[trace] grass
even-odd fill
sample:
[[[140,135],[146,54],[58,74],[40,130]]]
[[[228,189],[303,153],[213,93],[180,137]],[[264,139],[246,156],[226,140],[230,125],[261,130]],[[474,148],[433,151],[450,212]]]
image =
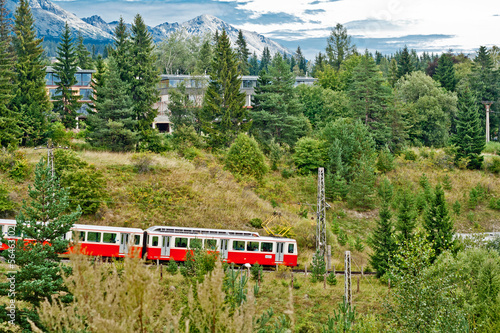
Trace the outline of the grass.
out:
[[[500,142],[491,141],[487,143],[483,151],[483,153],[490,154],[500,155]]]

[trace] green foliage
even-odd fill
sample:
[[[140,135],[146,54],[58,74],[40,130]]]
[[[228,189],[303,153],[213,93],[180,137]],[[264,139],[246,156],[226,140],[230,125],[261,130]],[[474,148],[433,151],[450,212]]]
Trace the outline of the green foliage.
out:
[[[337,333],[356,332],[354,327],[356,320],[356,308],[351,306],[344,298],[344,302],[338,304],[338,313],[335,309],[333,317],[328,317],[327,325],[323,327],[322,333]]]
[[[9,177],[14,180],[20,183],[21,182],[25,180],[29,175],[31,171],[31,168],[27,161],[24,157],[20,159],[16,159],[14,164],[10,170],[8,172]]]
[[[448,174],[444,176],[443,183],[443,189],[449,191],[453,190],[452,189],[452,185],[451,180]]]
[[[337,282],[336,275],[333,271],[329,273],[326,278],[326,283],[331,286],[333,286],[337,285]]]
[[[348,237],[344,230],[340,228],[338,229],[337,240],[338,242],[341,246],[345,246],[346,245],[348,241]]]
[[[454,213],[456,216],[460,216],[461,210],[461,205],[459,201],[460,200],[456,200],[453,204],[452,209]]]
[[[273,138],[269,144],[269,157],[271,164],[271,170],[275,171],[278,170],[278,166],[282,158],[285,154],[285,149],[278,143],[277,143]]]
[[[236,308],[241,306],[246,300],[248,291],[246,286],[248,281],[246,274],[240,269],[236,270],[233,263],[232,266],[227,268],[223,283],[223,290],[226,294],[225,299],[225,303],[228,304],[232,311],[235,311]]]
[[[306,174],[313,172],[317,172],[318,167],[324,167],[325,161],[325,148],[323,142],[313,138],[307,137],[303,137],[297,141],[295,148],[295,152],[292,157],[296,166],[301,173]]]
[[[250,220],[249,223],[252,227],[259,229],[263,227],[262,226],[263,221],[259,218],[254,218]]]
[[[329,36],[327,40],[326,53],[327,58],[328,62],[335,70],[339,70],[340,67],[343,62],[352,55],[356,53],[356,47],[352,44],[351,40],[351,36],[347,35],[347,30],[342,24],[338,23],[331,31]]]
[[[66,147],[70,145],[70,141],[72,138],[72,132],[69,131],[67,132],[63,123],[56,121],[57,122],[50,123],[47,130],[47,137],[52,140],[52,142],[56,145],[62,146],[66,146]]]
[[[495,174],[500,174],[500,157],[496,156],[492,156],[491,159],[486,165],[487,170]]]
[[[170,259],[168,264],[166,268],[166,270],[169,274],[174,275],[176,275],[178,271],[178,266],[175,260]]]
[[[452,55],[448,53],[443,53],[440,57],[438,61],[438,66],[437,64],[435,75],[434,73],[433,79],[440,82],[441,86],[445,88],[446,90],[450,91],[454,91],[457,83],[457,79],[455,75],[454,63],[453,62]]]
[[[394,168],[394,157],[391,153],[387,146],[386,146],[379,151],[376,166],[377,170],[383,173],[385,173],[393,170]]]
[[[404,158],[405,160],[412,161],[416,161],[418,157],[416,153],[413,150],[409,149],[408,149],[403,152]]]
[[[362,237],[357,236],[355,239],[354,245],[354,249],[358,252],[360,253],[363,252],[365,247],[361,238]]]
[[[326,273],[326,266],[325,259],[323,255],[321,255],[319,250],[317,250],[313,257],[313,260],[311,266],[311,283],[315,283],[319,281],[323,281],[324,277]]]
[[[218,257],[218,252],[208,252],[200,246],[195,247],[191,248],[187,251],[186,256],[184,260],[184,266],[180,267],[180,272],[184,277],[189,278],[194,278],[201,282],[204,280],[204,276],[209,273],[213,271],[215,268]]]
[[[267,167],[264,155],[258,146],[257,142],[253,138],[248,136],[245,134],[239,134],[227,153],[225,161],[225,168],[235,174],[250,175],[260,180],[267,171]]]
[[[3,216],[4,214],[14,210],[16,206],[11,200],[9,196],[9,192],[6,186],[2,183],[0,183],[0,216]]]
[[[69,199],[69,208],[73,210],[77,209],[81,209],[82,214],[86,215],[95,214],[100,207],[103,201],[107,199],[106,186],[106,182],[101,171],[94,166],[87,163],[78,157],[73,151],[58,149],[54,153],[54,167],[56,175],[60,177],[61,185],[68,189]]]
[[[23,152],[19,151],[14,151],[3,148],[0,151],[0,171],[4,171],[8,174],[10,178],[18,182],[24,181],[29,175],[31,171],[31,168]]]
[[[256,319],[254,327],[254,332],[261,333],[284,333],[289,332],[291,327],[291,323],[285,315],[282,315],[276,318],[272,322],[271,320],[275,314],[272,307],[266,311],[258,318]]]
[[[414,197],[413,193],[406,189],[401,193],[397,216],[397,222],[396,220],[395,228],[398,233],[397,237],[401,242],[408,241],[412,238],[413,232],[416,226],[417,221],[416,220],[417,215],[415,209],[415,202],[413,198]]]
[[[496,210],[500,210],[500,198],[491,198],[489,202],[489,208]]]
[[[375,200],[374,194],[375,186],[375,171],[368,156],[363,156],[361,159],[358,171],[351,183],[350,183],[347,195],[347,202],[349,207],[355,207],[363,209],[373,209]]]
[[[481,184],[477,184],[476,187],[472,188],[469,193],[468,208],[472,210],[476,208],[478,204],[485,200],[487,197],[487,189]]]
[[[168,108],[170,112],[169,116],[169,120],[174,124],[174,133],[180,126],[195,126],[197,120],[197,108],[194,102],[190,98],[189,93],[186,88],[186,84],[182,82],[176,87],[178,88],[170,90]]]
[[[140,140],[137,146],[137,150],[141,152],[147,152],[160,153],[172,150],[168,134],[159,133],[158,130],[153,129],[149,129],[140,133]]]
[[[262,281],[263,279],[263,268],[259,263],[255,263],[255,264],[251,266],[250,271],[251,276],[253,281]]]

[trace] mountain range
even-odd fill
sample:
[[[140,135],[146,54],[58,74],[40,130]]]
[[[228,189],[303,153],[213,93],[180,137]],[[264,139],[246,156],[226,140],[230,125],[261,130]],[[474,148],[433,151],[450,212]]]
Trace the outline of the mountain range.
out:
[[[63,31],[66,21],[75,37],[79,31],[86,43],[106,44],[112,42],[114,29],[118,23],[117,21],[107,23],[100,16],[96,15],[86,18],[80,18],[48,0],[28,0],[35,20],[35,27],[39,37],[43,37],[47,41],[58,41]],[[238,36],[238,29],[223,21],[216,17],[209,15],[202,15],[182,23],[170,23],[166,22],[156,26],[148,28],[152,35],[155,42],[160,42],[175,32],[180,31],[187,37],[192,36],[202,36],[208,33],[214,34],[216,30],[221,31],[225,29],[234,47]],[[242,30],[243,35],[247,43],[248,48],[251,53],[256,52],[259,57],[266,46],[270,49],[271,55],[277,52],[291,54],[290,50],[276,42],[266,37],[255,32]],[[6,6],[12,16],[18,4],[19,0],[6,0]]]

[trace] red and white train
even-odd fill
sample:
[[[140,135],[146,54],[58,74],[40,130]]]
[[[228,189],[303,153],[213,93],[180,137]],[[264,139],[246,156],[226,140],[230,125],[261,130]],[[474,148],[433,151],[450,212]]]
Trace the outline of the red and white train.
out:
[[[72,241],[78,239],[82,253],[94,256],[123,258],[131,253],[140,253],[145,259],[165,261],[171,260],[184,261],[187,253],[190,249],[201,247],[209,251],[217,252],[222,260],[229,263],[242,264],[249,264],[297,266],[298,249],[295,239],[268,237],[264,237],[255,232],[233,230],[155,226],[146,229],[102,226],[75,224],[71,230],[65,235],[65,239]],[[0,220],[0,227],[5,239],[19,239],[21,235],[15,232],[16,220]],[[0,244],[0,250],[6,250],[7,244]]]

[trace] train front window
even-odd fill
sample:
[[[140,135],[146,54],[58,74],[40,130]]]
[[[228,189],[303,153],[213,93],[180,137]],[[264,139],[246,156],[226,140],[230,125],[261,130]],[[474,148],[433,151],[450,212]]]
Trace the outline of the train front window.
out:
[[[245,249],[245,241],[233,241],[233,250],[242,251],[246,250]]]
[[[117,235],[116,233],[103,233],[103,243],[113,244],[116,243]]]
[[[158,246],[159,242],[158,244],[158,236],[153,236],[152,239],[152,244],[150,245],[154,246]]]
[[[211,250],[216,250],[217,248],[217,240],[213,239],[206,239],[205,242],[205,248]]]
[[[264,252],[272,252],[273,250],[273,243],[267,243],[263,242],[262,244],[261,242],[261,251]]]
[[[288,247],[288,252],[289,254],[294,253],[294,244],[289,244]]]
[[[248,242],[247,245],[247,251],[259,251],[259,243],[257,242]]]
[[[196,238],[194,239],[190,239],[190,248],[193,249],[201,249],[202,247],[202,240],[200,239],[196,239]]]
[[[177,238],[176,236],[175,241],[175,247],[186,248],[187,248],[188,240],[187,238]]]
[[[139,235],[134,235],[134,245],[140,245],[141,236]]]

